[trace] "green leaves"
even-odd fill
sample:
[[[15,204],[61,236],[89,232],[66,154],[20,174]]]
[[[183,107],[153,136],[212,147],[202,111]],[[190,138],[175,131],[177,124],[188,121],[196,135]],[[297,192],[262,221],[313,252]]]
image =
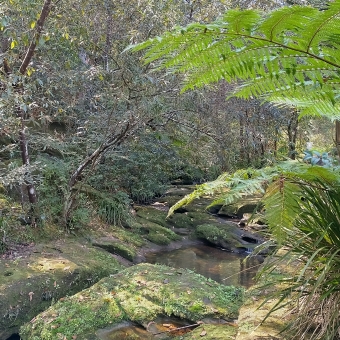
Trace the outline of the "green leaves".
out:
[[[340,0],[336,0],[323,12],[310,7],[294,6],[281,8],[266,15],[254,10],[241,11],[237,10],[230,10],[221,19],[210,24],[192,24],[185,27],[178,27],[172,32],[165,33],[161,36],[132,47],[134,51],[146,49],[144,58],[146,63],[157,62],[158,68],[167,68],[169,72],[185,73],[185,80],[183,91],[219,81],[223,79],[229,82],[244,81],[232,95],[243,98],[261,97],[278,105],[293,106],[301,108],[301,115],[325,116],[335,119],[339,118],[340,53],[339,49],[340,23]]]

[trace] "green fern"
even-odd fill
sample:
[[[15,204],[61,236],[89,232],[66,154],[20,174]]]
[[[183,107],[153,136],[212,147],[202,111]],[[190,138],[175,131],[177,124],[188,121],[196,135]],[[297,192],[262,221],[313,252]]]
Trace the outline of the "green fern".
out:
[[[252,169],[240,170],[231,175],[226,173],[220,176],[214,181],[197,186],[193,192],[187,195],[170,208],[168,216],[172,214],[179,208],[188,204],[194,200],[207,195],[212,195],[216,197],[209,207],[218,204],[228,205],[233,203],[245,196],[262,194],[262,199],[265,209],[267,222],[275,237],[279,242],[283,242],[293,225],[294,220],[298,217],[301,212],[306,187],[313,185],[318,189],[320,186],[320,180],[326,187],[340,186],[340,180],[337,170],[310,165],[296,161],[287,161],[279,163],[275,166],[257,170]]]
[[[254,10],[230,10],[221,19],[210,24],[191,24],[185,27],[177,27],[174,31],[165,33],[161,36],[131,47],[135,51],[146,49],[144,58],[146,63],[156,62],[159,68],[166,68],[171,72],[185,73],[185,82],[183,91],[223,80],[230,82],[242,80],[244,82],[232,94],[241,98],[262,97],[279,105],[290,105],[301,108],[301,115],[327,116],[333,119],[339,118],[340,72],[340,0],[334,0],[324,12],[310,7],[297,6],[285,7],[267,14]]]

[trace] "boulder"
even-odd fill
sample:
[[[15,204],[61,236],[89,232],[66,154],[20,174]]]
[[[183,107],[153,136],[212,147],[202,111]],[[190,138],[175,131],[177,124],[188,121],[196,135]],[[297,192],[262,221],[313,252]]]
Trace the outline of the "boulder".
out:
[[[124,268],[109,253],[85,243],[81,244],[72,240],[54,241],[53,245],[42,245],[32,246],[14,260],[10,260],[5,257],[0,260],[0,307],[2,314],[0,321],[0,339],[5,339],[13,333],[17,333],[21,325],[27,322],[46,309],[54,302],[66,295],[75,293],[93,284],[108,275],[116,273]]]
[[[232,204],[222,206],[218,212],[217,214],[221,216],[242,218],[244,214],[251,213],[252,213],[258,208],[260,201],[260,197],[252,196],[250,197],[245,197],[238,201]]]
[[[226,223],[205,224],[199,225],[196,230],[196,236],[201,239],[207,241],[217,247],[219,247],[229,251],[238,252],[236,253],[250,252],[258,245],[264,241],[258,236],[243,230],[239,228],[237,224],[232,222],[224,222]]]
[[[20,335],[23,340],[76,339],[88,340],[102,339],[103,329],[107,334],[110,327],[115,332],[118,325],[125,321],[130,321],[142,326],[147,329],[159,318],[165,315],[178,317],[192,323],[202,320],[232,320],[237,316],[237,312],[243,299],[243,289],[219,284],[212,280],[184,269],[180,270],[165,266],[146,264],[139,264],[102,280],[91,287],[75,295],[63,298],[21,328]]]

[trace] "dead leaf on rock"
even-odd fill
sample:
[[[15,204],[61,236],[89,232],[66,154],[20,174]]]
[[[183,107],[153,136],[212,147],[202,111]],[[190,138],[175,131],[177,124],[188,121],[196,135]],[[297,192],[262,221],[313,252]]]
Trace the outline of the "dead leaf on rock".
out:
[[[207,333],[204,329],[200,334],[201,337],[205,336]]]
[[[29,292],[28,295],[29,295],[29,299],[31,302],[34,294],[33,292]]]

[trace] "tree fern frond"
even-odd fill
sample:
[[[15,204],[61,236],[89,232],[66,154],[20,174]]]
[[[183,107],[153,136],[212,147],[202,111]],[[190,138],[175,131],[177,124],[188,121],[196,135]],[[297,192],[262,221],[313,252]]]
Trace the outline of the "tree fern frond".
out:
[[[298,185],[285,180],[285,177],[281,176],[278,180],[271,184],[267,190],[263,200],[265,208],[267,222],[279,242],[282,241],[287,233],[286,230],[291,228],[296,217],[300,211],[299,208],[299,204],[298,200],[302,197],[302,193],[301,189]]]
[[[311,18],[315,16],[318,11],[311,7],[292,6],[290,7],[284,7],[273,12],[268,16],[265,19],[258,28],[270,41],[283,41],[283,39],[288,39],[281,32],[294,32],[301,29],[310,22]]]
[[[237,89],[234,95],[247,98],[254,96],[267,100],[290,97],[286,93],[300,92],[296,96],[292,96],[292,101],[282,100],[287,104],[298,105],[303,102],[300,97],[304,90],[307,94],[306,98],[311,101],[317,100],[320,104],[310,110],[306,105],[301,106],[303,114],[324,115],[337,118],[340,86],[340,39],[340,0],[334,0],[326,11],[319,11],[309,7],[299,6],[285,7],[265,15],[253,10],[242,11],[230,10],[221,19],[209,24],[192,24],[185,27],[178,27],[172,32],[145,42],[132,48],[136,50],[146,49],[145,60],[148,63],[157,61],[160,68],[167,68],[171,71],[185,74],[184,90],[200,87],[224,79],[229,82],[242,80],[246,82],[244,86]]]
[[[308,22],[305,28],[301,33],[300,43],[303,43],[302,47],[307,51],[311,50],[314,53],[319,53],[318,48],[321,42],[325,42],[328,43],[330,32],[338,33],[339,31],[340,1],[336,1],[331,3],[326,11],[318,11],[316,15]]]

